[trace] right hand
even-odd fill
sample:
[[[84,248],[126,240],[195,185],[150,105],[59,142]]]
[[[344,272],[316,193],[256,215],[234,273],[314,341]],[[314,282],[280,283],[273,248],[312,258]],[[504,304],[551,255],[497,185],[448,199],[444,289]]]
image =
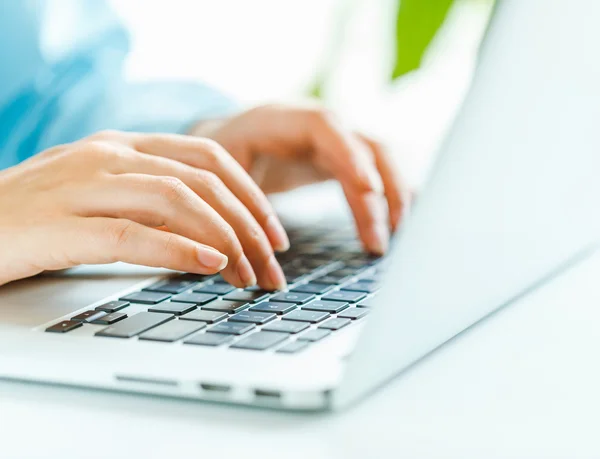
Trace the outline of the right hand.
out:
[[[99,264],[119,261],[202,274],[211,274],[221,271],[224,278],[238,288],[256,284],[268,290],[285,288],[285,278],[273,250],[285,250],[290,246],[287,236],[267,198],[244,170],[222,147],[210,140],[179,135],[130,133],[106,131],[74,143],[52,148],[10,169],[0,172],[0,284],[35,275],[43,271],[64,269],[82,264]]]

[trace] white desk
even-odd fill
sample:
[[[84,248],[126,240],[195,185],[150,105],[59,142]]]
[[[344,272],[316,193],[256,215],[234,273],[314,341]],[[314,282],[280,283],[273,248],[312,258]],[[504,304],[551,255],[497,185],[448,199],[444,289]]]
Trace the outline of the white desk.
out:
[[[198,457],[214,459],[243,457],[332,459],[339,458],[507,458],[600,458],[600,444],[597,439],[600,408],[600,373],[598,358],[600,343],[600,253],[539,291],[458,337],[362,403],[348,411],[332,415],[294,414],[78,389],[0,382],[0,455],[3,459],[36,458],[161,458]]]

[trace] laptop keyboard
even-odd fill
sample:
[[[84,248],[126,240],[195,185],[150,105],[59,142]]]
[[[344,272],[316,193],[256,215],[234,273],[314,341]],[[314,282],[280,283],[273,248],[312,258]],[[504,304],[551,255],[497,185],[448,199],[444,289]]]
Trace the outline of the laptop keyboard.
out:
[[[47,328],[47,332],[66,333],[81,327],[95,327],[95,336],[104,338],[136,339],[171,343],[179,341],[186,345],[217,346],[256,351],[273,350],[278,353],[291,354],[297,353],[351,325],[361,321],[368,315],[372,299],[379,288],[379,281],[385,264],[383,259],[370,256],[361,251],[353,233],[325,228],[305,230],[293,230],[288,233],[292,242],[290,251],[278,255],[289,285],[287,291],[267,292],[257,287],[238,289],[225,282],[220,275],[208,276],[192,274],[180,274],[81,313]]]

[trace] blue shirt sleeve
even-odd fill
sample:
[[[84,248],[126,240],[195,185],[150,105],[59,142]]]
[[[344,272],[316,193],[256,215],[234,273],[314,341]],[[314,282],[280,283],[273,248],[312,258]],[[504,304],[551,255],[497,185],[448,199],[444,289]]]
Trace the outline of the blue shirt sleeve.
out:
[[[129,37],[126,30],[103,0],[79,0],[75,2],[60,0],[37,0],[37,9],[26,1],[0,2],[0,169],[9,167],[41,151],[58,144],[71,142],[103,129],[116,129],[146,132],[185,132],[196,121],[230,114],[238,108],[230,99],[214,89],[199,83],[166,82],[131,84],[123,80],[123,63],[129,51]],[[77,7],[67,11],[69,5]]]

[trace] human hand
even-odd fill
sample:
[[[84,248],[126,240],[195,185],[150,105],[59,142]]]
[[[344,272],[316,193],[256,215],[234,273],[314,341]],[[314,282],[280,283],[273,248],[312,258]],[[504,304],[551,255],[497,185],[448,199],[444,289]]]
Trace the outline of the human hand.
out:
[[[395,231],[408,204],[408,195],[403,187],[397,170],[383,146],[368,137],[351,131],[343,127],[331,113],[316,105],[268,105],[249,110],[231,118],[201,122],[192,130],[191,134],[211,138],[224,146],[254,179],[266,194],[284,191],[300,186],[333,178],[339,181],[354,215],[358,231],[366,250],[381,255],[388,249],[390,230]]]
[[[118,261],[204,274],[212,274],[222,270],[223,277],[234,286],[243,287],[258,283],[267,290],[285,288],[284,276],[272,249],[285,250],[289,245],[287,236],[264,194],[239,164],[220,146],[211,140],[175,135],[126,133],[111,131],[97,134],[77,142],[52,148],[13,168],[0,172],[0,284],[37,274],[46,270],[58,270],[82,264],[112,263]]]

